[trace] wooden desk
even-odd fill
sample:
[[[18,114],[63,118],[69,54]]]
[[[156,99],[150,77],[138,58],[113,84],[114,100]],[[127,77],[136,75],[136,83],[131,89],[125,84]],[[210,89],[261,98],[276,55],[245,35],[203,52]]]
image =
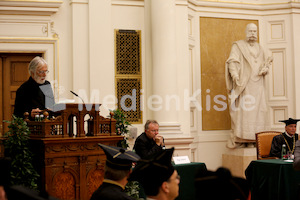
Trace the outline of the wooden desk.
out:
[[[104,176],[104,169],[106,157],[102,149],[97,145],[100,143],[107,145],[116,146],[117,142],[124,138],[121,136],[91,136],[89,137],[59,138],[32,138],[31,141],[32,148],[36,155],[35,164],[39,174],[41,174],[41,183],[42,189],[46,190],[51,195],[62,200],[72,200],[76,199],[85,200],[89,200],[92,194],[102,183]]]
[[[250,184],[252,200],[292,200],[299,199],[300,171],[294,171],[292,162],[286,162],[280,159],[273,159],[271,160],[256,160],[251,162],[245,171],[246,177]]]

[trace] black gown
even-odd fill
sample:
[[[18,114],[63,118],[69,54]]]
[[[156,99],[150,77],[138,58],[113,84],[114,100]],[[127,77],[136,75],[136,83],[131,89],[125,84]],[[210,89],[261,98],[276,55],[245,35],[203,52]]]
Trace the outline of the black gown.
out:
[[[24,117],[24,113],[27,112],[30,114],[32,109],[38,108],[41,110],[43,110],[47,108],[51,108],[55,104],[54,97],[50,82],[46,80],[44,84],[39,84],[31,77],[19,87],[16,93],[16,95],[14,112],[14,116],[23,118]]]
[[[154,140],[148,138],[145,132],[138,137],[137,138],[134,145],[133,149],[135,150],[136,154],[138,154],[141,158],[145,159],[144,158],[150,157],[159,152],[162,151],[162,147],[157,145]]]
[[[113,183],[112,181],[106,182],[106,180],[104,180],[104,181],[100,187],[94,192],[90,200],[133,200],[135,199],[131,197],[126,194],[121,186],[118,185]]]
[[[283,143],[284,144],[286,144],[286,148],[288,152],[289,150],[293,151],[294,141],[293,136],[292,138],[287,136],[286,133],[283,133],[279,135],[273,137],[270,153],[271,158],[272,157],[276,157],[281,158],[281,152]],[[295,141],[299,140],[298,139],[298,134],[295,134]],[[288,143],[288,144],[284,141],[286,140]],[[289,148],[290,146],[290,150]]]

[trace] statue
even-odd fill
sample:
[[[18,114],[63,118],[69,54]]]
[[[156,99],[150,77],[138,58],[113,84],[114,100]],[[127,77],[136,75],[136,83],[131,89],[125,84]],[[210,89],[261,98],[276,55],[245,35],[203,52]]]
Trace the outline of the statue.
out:
[[[246,33],[246,39],[244,40],[235,41],[232,46],[229,58],[227,60],[225,66],[225,77],[230,111],[232,132],[231,137],[227,145],[228,148],[234,148],[252,146],[255,142],[255,133],[258,132],[267,130],[268,118],[268,111],[266,102],[264,78],[268,73],[269,69],[273,61],[272,57],[265,58],[264,51],[260,44],[257,43],[257,27],[254,23],[247,24]]]

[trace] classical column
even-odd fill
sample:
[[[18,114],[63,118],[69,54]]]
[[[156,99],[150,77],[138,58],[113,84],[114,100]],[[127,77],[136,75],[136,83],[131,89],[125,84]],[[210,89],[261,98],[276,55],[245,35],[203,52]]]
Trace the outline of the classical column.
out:
[[[73,43],[72,50],[73,50],[72,54],[73,76],[73,90],[81,96],[85,101],[85,102],[89,102],[89,77],[89,21],[88,12],[89,14],[88,5],[88,1],[84,0],[71,0],[70,2],[72,14],[72,30],[72,45]],[[77,101],[81,103],[80,99],[74,97]]]
[[[151,42],[152,50],[152,71],[153,69],[152,86],[153,92],[148,101],[148,109],[153,110],[153,118],[157,120],[160,124],[160,134],[168,134],[181,133],[180,129],[180,125],[178,121],[178,111],[180,103],[180,99],[178,94],[177,83],[176,42],[176,26],[175,21],[176,17],[175,12],[175,0],[152,0],[145,5],[150,6],[151,34],[152,38]]]

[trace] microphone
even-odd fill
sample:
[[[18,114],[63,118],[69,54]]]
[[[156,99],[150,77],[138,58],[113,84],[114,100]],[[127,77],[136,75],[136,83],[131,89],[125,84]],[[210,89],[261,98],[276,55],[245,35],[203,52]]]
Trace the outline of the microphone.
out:
[[[70,90],[71,93],[79,98],[80,98],[83,103],[84,104],[85,104],[84,100],[77,94],[74,92]]]

